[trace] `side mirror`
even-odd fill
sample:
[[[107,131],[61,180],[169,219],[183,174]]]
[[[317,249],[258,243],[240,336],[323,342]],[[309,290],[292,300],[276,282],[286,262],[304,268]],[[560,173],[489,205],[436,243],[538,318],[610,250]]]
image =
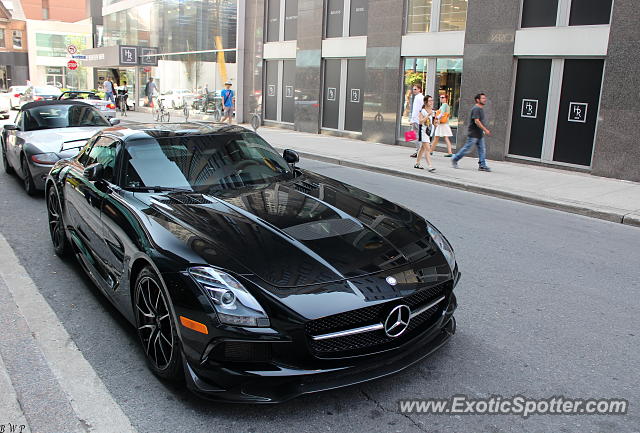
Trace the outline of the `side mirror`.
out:
[[[4,127],[4,129],[8,131],[11,130],[18,130],[17,126],[14,124],[5,124]]]
[[[109,121],[109,123],[113,126],[120,124],[121,120],[119,119],[114,118],[110,118]]]
[[[297,152],[293,150],[289,149],[285,149],[283,153],[283,157],[287,163],[292,164],[299,162],[299,156]]]
[[[83,175],[87,180],[92,181],[98,180],[102,178],[104,169],[102,163],[94,163],[84,169]]]

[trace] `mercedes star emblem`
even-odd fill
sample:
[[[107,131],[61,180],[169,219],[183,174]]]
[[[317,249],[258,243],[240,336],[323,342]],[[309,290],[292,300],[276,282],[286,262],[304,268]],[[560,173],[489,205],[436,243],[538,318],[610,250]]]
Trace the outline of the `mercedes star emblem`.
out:
[[[392,276],[388,276],[387,278],[386,276],[386,281],[389,285],[394,286],[397,284],[397,279]]]
[[[411,317],[411,309],[406,305],[400,305],[392,309],[384,323],[384,328],[386,335],[392,338],[398,337],[406,331]]]

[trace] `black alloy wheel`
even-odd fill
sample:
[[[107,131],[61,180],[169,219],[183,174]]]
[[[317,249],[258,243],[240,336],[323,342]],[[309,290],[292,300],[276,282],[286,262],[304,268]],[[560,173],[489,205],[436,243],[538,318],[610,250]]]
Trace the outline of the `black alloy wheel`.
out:
[[[67,255],[69,251],[69,247],[66,234],[58,195],[54,187],[50,187],[47,193],[47,209],[49,228],[50,234],[54,249],[56,255],[63,257]]]
[[[14,169],[10,165],[6,156],[6,153],[3,142],[0,143],[2,147],[2,159],[5,173],[9,174],[13,174],[15,173]]]
[[[180,348],[173,318],[169,306],[167,297],[162,284],[156,274],[149,266],[141,271],[136,280],[134,301],[137,331],[150,369],[159,377],[176,382],[183,378]]]
[[[30,171],[29,166],[27,162],[26,156],[22,155],[21,162],[21,169],[24,176],[23,180],[24,188],[27,194],[31,196],[35,195],[36,189],[33,178]]]

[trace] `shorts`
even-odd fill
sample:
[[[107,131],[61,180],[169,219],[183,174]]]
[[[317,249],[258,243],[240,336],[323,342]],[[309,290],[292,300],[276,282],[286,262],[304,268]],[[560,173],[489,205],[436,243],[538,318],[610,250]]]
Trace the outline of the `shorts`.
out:
[[[231,117],[232,113],[232,108],[234,107],[229,107],[225,106],[223,109],[223,117]]]

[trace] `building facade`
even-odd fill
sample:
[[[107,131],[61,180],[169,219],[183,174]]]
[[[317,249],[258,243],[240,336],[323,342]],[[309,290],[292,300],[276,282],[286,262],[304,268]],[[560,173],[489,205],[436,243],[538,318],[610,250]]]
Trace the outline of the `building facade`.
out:
[[[5,91],[10,87],[16,85],[25,85],[29,77],[28,64],[28,50],[26,26],[24,15],[18,5],[10,4],[10,9],[0,2],[0,91]]]
[[[247,0],[238,13],[244,25],[242,40],[244,116],[259,109],[266,123],[308,132],[348,136],[390,144],[404,144],[404,132],[409,128],[410,86],[418,82],[437,102],[439,94],[447,96],[452,109],[451,124],[457,143],[464,142],[474,95],[484,91],[490,100],[486,108],[491,136],[488,141],[488,157],[585,171],[598,175],[640,181],[640,149],[630,126],[640,119],[638,71],[640,67],[639,31],[640,13],[633,0]]]

